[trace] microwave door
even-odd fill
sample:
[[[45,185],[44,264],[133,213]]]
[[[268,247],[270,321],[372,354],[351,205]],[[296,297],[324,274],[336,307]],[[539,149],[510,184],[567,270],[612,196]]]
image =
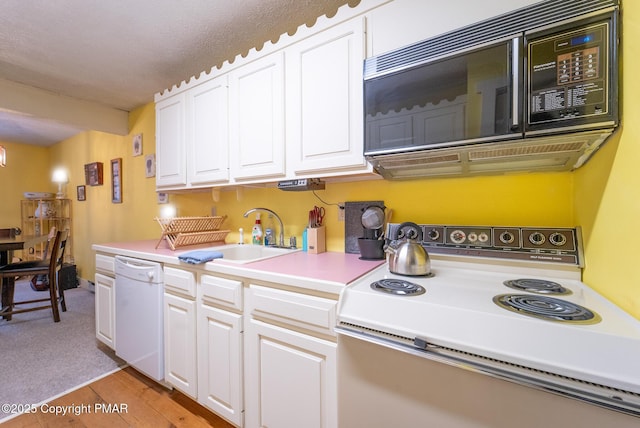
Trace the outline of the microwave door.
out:
[[[503,139],[521,136],[521,96],[522,71],[519,65],[521,58],[521,38],[511,38],[430,61],[394,72],[369,78],[364,81],[365,134],[365,155],[371,155],[392,152],[444,147],[477,141]]]

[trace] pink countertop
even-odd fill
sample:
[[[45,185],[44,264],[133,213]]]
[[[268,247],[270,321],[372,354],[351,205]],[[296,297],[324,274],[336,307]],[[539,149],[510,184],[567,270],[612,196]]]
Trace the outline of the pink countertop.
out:
[[[283,256],[254,262],[246,264],[246,268],[257,269],[287,275],[297,276],[317,279],[345,284],[349,283],[385,262],[383,260],[372,261],[359,259],[359,254],[349,254],[334,252],[327,252],[319,254],[310,254],[302,251]]]
[[[198,269],[251,277],[272,281],[278,281],[280,276],[287,279],[283,282],[292,285],[306,287],[315,287],[315,283],[323,283],[322,289],[329,292],[338,292],[345,285],[357,279],[385,262],[385,260],[360,260],[359,254],[349,254],[337,252],[327,252],[319,254],[312,254],[300,251],[280,256],[244,264],[235,264],[219,259],[200,265],[193,265],[179,261],[178,256],[182,253],[201,248],[209,248],[214,249],[215,245],[208,244],[197,246],[182,247],[174,251],[169,248],[164,240],[160,244],[156,250],[157,239],[136,241],[93,244],[93,249],[99,252],[121,255],[145,259],[192,269]]]

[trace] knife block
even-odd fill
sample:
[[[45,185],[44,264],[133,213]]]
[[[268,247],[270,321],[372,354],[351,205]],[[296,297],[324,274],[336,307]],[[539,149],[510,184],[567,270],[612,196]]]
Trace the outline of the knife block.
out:
[[[321,253],[326,252],[326,245],[325,226],[318,227],[312,228],[307,228],[307,252],[313,254],[317,254]]]

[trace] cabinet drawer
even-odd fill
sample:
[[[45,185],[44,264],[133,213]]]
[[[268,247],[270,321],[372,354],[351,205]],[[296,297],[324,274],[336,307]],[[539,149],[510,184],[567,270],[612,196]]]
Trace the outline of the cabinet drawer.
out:
[[[165,267],[164,270],[164,280],[165,290],[177,292],[195,298],[196,294],[196,282],[194,273],[180,269]]]
[[[97,272],[103,273],[111,276],[115,276],[115,257],[101,254],[96,254],[95,264],[95,268]]]
[[[200,275],[200,285],[198,292],[204,302],[209,301],[242,311],[242,291],[243,285],[242,281],[223,278],[210,275]]]
[[[337,301],[329,299],[260,286],[251,283],[247,298],[251,315],[258,318],[268,319],[300,328],[335,336],[333,329],[336,322],[336,311]]]

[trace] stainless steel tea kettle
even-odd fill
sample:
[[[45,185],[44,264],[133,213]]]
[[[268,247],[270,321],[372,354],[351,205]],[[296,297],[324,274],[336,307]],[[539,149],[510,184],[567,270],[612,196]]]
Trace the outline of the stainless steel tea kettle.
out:
[[[417,224],[410,222],[406,222],[399,225],[393,237],[393,239],[384,250],[389,254],[388,261],[389,272],[396,274],[411,276],[424,276],[431,275],[431,270],[429,257],[427,252],[420,243],[423,238],[422,230]],[[405,227],[410,228],[404,233],[404,237],[401,240],[400,235]]]

